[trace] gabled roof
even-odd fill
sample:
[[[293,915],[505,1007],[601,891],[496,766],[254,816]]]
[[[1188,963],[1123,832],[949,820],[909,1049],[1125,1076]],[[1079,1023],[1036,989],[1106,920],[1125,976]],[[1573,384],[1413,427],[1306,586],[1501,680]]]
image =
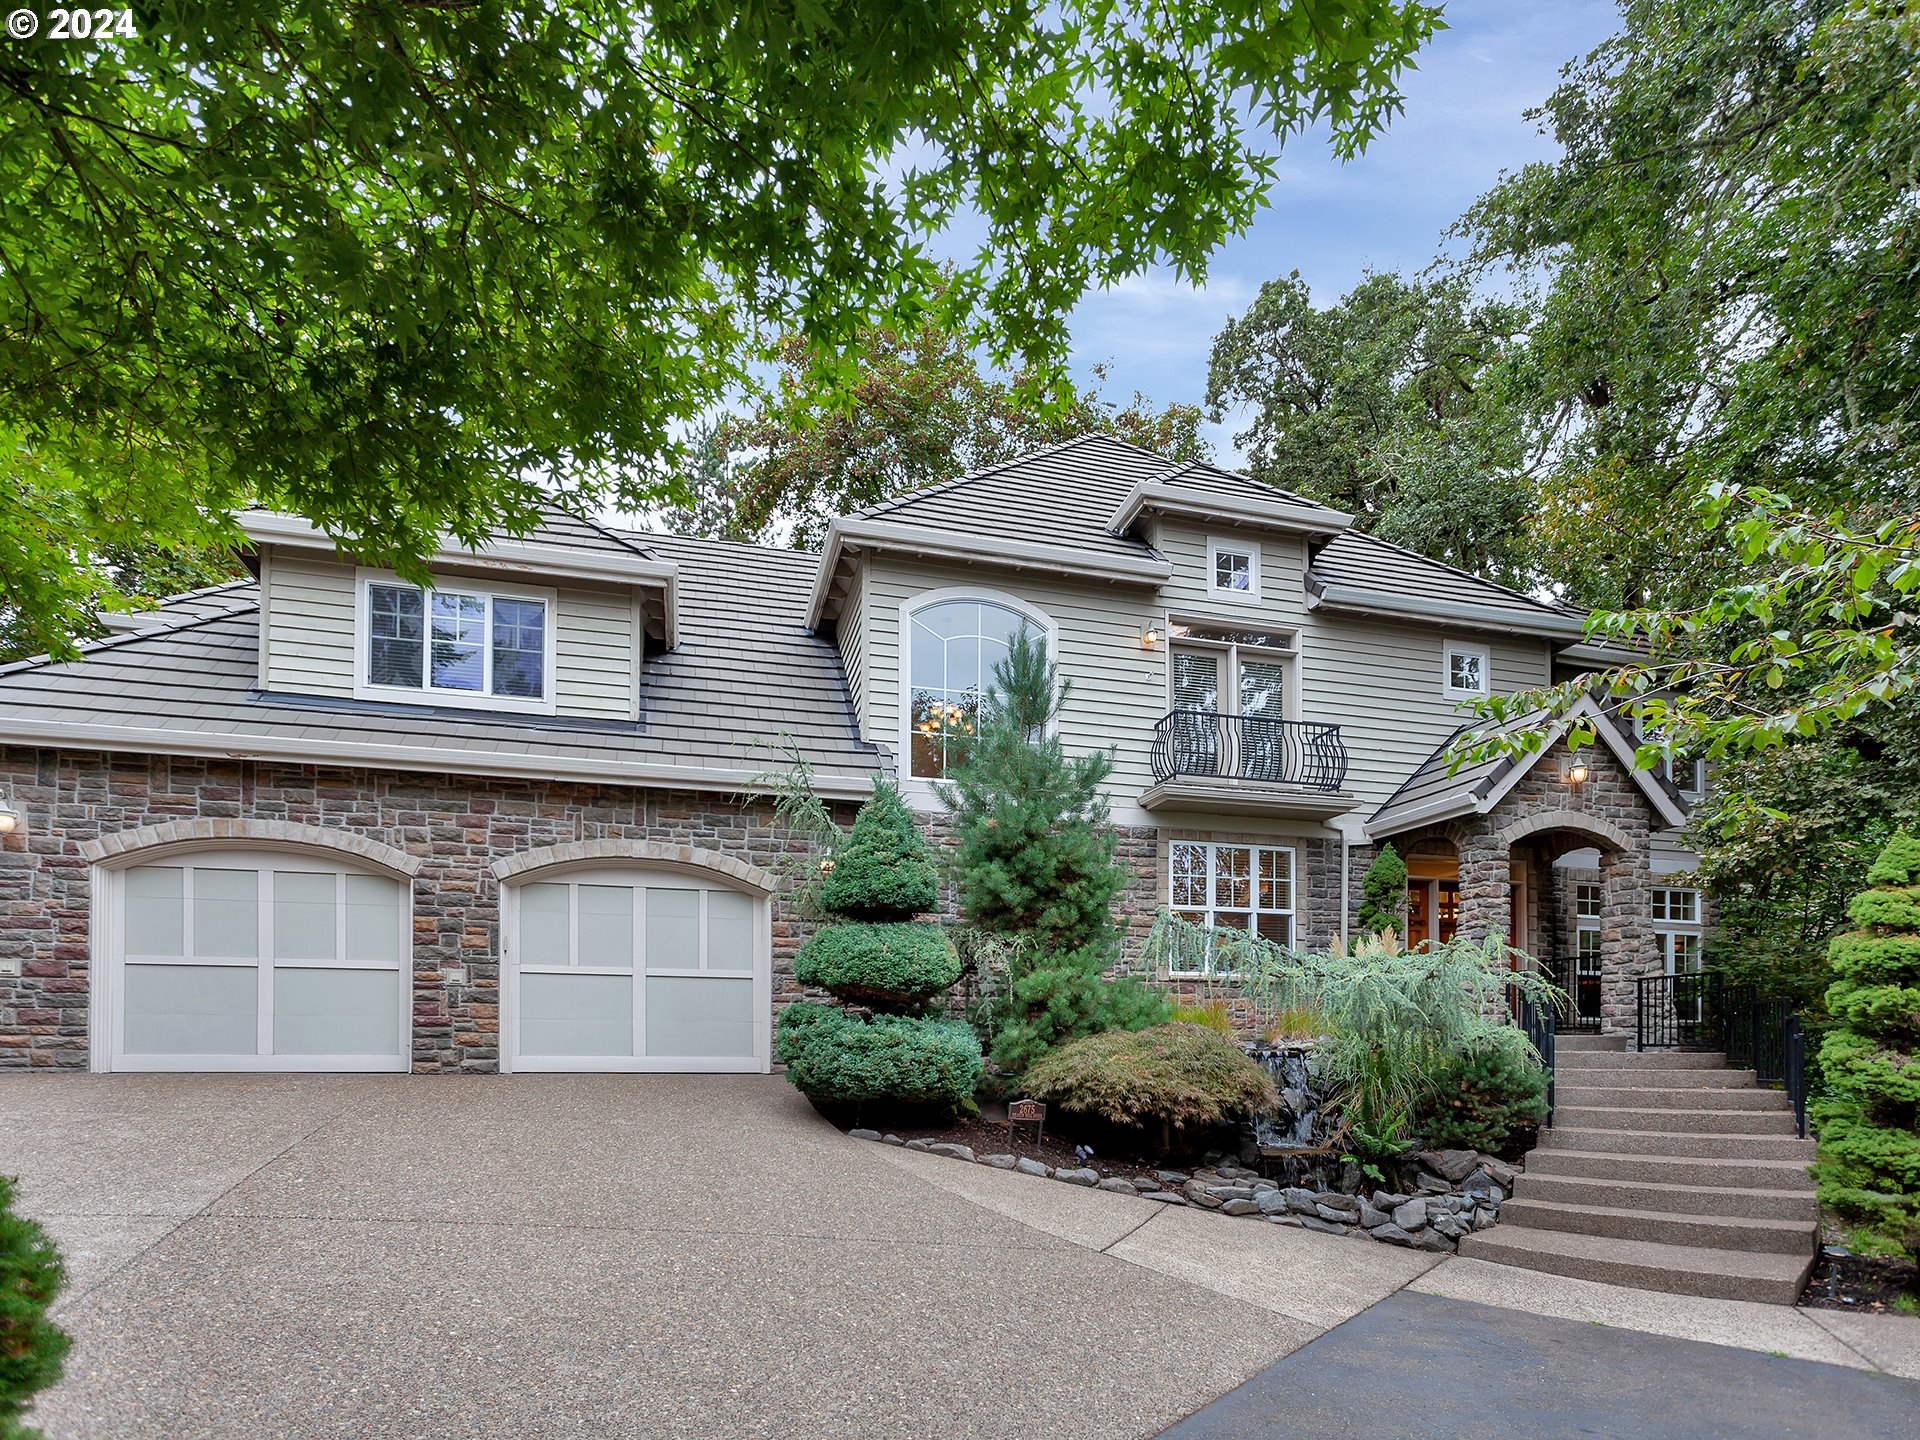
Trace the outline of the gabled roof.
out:
[[[822,794],[861,796],[886,762],[881,750],[858,739],[839,656],[830,643],[806,634],[802,617],[817,558],[808,554],[668,536],[634,535],[630,544],[651,548],[680,574],[680,645],[645,661],[639,722],[520,715],[258,692],[258,587],[244,579],[160,606],[150,626],[88,643],[79,662],[56,664],[41,657],[0,667],[0,742],[112,751],[250,757],[291,762],[658,786],[735,793],[751,788],[755,777],[786,768],[785,740],[811,765]]]
[[[1114,533],[1128,533],[1147,512],[1169,513],[1210,523],[1259,526],[1314,534],[1337,534],[1351,525],[1354,517],[1328,506],[1207,463],[1189,461],[1136,484],[1108,522]]]
[[[1539,635],[1558,640],[1577,641],[1584,636],[1584,616],[1569,607],[1537,599],[1357,530],[1331,538],[1312,558],[1306,585],[1316,606],[1390,618],[1409,618],[1470,628]]]
[[[1581,696],[1566,713],[1547,724],[1547,739],[1538,749],[1522,757],[1499,755],[1450,771],[1447,755],[1455,741],[1474,726],[1465,724],[1447,737],[1367,821],[1367,837],[1376,841],[1416,828],[1471,814],[1489,814],[1576,723],[1590,724],[1596,736],[1626,769],[1668,829],[1686,825],[1690,811],[1658,774],[1634,767],[1635,745],[1615,721],[1588,697]],[[1547,716],[1536,710],[1485,730],[1488,736],[1520,734],[1541,727]]]

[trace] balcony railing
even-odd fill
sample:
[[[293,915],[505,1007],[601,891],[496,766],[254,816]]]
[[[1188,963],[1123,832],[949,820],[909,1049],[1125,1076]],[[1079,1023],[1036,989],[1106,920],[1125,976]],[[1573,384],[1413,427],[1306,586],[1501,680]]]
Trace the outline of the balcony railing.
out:
[[[1176,709],[1158,722],[1151,754],[1155,780],[1164,782],[1181,776],[1266,782],[1322,792],[1339,792],[1347,774],[1348,758],[1338,725],[1223,714],[1212,710]]]

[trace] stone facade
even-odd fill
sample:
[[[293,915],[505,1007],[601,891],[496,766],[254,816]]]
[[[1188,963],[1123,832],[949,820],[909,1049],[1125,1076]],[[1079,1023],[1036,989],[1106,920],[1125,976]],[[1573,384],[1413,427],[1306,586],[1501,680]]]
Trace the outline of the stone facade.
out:
[[[0,1068],[87,1067],[93,866],[138,829],[160,840],[260,836],[262,825],[284,825],[337,843],[343,861],[382,863],[413,874],[413,1068],[417,1071],[493,1071],[499,1060],[499,863],[549,847],[613,841],[693,847],[728,858],[717,873],[788,877],[804,862],[806,846],[778,823],[768,804],[657,790],[268,763],[0,748],[0,786],[10,787],[26,822],[0,844],[0,957],[19,961],[20,976],[0,976]],[[783,893],[772,900],[774,1006],[799,998],[790,967],[807,928]],[[442,973],[445,966],[465,967],[467,983],[448,984]]]

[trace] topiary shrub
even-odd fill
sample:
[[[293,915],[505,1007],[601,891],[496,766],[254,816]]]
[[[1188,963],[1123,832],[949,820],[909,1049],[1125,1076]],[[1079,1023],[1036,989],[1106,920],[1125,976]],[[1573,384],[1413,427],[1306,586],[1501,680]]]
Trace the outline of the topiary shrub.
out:
[[[929,999],[951,988],[960,978],[961,964],[955,948],[939,927],[927,924],[852,922],[822,928],[806,941],[794,960],[794,977],[802,984],[824,989],[843,1001],[889,1011],[921,1009]]]
[[[852,918],[881,920],[909,918],[937,907],[937,883],[930,851],[910,809],[894,785],[880,780],[872,797],[859,811],[845,844],[838,850],[820,888],[819,902],[826,911]]]
[[[1391,930],[1404,937],[1407,900],[1408,870],[1391,843],[1386,843],[1369,866],[1362,879],[1362,897],[1356,919],[1357,928],[1364,933],[1378,933]]]
[[[71,1339],[47,1318],[47,1311],[64,1286],[65,1272],[59,1253],[38,1224],[12,1212],[14,1181],[0,1175],[0,1440],[30,1440],[40,1433],[25,1426],[24,1418],[32,1395],[59,1379]]]
[[[881,1015],[865,1018],[835,1006],[800,1002],[783,1009],[775,1028],[775,1050],[793,1084],[817,1103],[830,1105],[875,1102],[956,1108],[970,1100],[981,1077],[983,1064],[979,1043],[966,1023],[931,1017]]]
[[[1831,1095],[1815,1107],[1820,1157],[1813,1170],[1822,1204],[1882,1230],[1920,1257],[1920,839],[1903,831],[1895,835],[1867,874],[1871,888],[1855,898],[1848,912],[1856,928],[1832,939],[1828,960],[1837,978],[1827,992],[1827,1008],[1837,1023],[1822,1045],[1820,1060]]]
[[[1168,1131],[1206,1129],[1242,1116],[1270,1111],[1280,1103],[1272,1079],[1229,1038],[1208,1027],[1183,1021],[1132,1031],[1109,1031],[1067,1042],[1034,1063],[1026,1073],[1024,1090],[1067,1111],[1115,1125],[1160,1131],[1164,1142]]]
[[[1450,1056],[1433,1075],[1432,1088],[1416,1114],[1413,1127],[1431,1148],[1463,1148],[1496,1153],[1504,1148],[1513,1132],[1524,1125],[1538,1125],[1546,1118],[1547,1073],[1529,1052],[1524,1035],[1515,1029],[1493,1033],[1462,1054]]]

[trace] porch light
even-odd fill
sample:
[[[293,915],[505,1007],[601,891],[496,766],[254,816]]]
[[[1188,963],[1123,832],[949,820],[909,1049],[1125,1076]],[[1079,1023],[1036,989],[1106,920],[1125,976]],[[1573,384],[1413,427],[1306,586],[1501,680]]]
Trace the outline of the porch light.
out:
[[[21,823],[21,816],[10,792],[0,794],[0,836],[14,833]]]
[[[1575,760],[1570,766],[1567,772],[1567,777],[1571,785],[1577,787],[1586,783],[1589,777],[1589,769],[1583,761]]]
[[[1141,646],[1147,650],[1156,650],[1160,645],[1163,638],[1163,632],[1158,625],[1150,624],[1141,632]]]

